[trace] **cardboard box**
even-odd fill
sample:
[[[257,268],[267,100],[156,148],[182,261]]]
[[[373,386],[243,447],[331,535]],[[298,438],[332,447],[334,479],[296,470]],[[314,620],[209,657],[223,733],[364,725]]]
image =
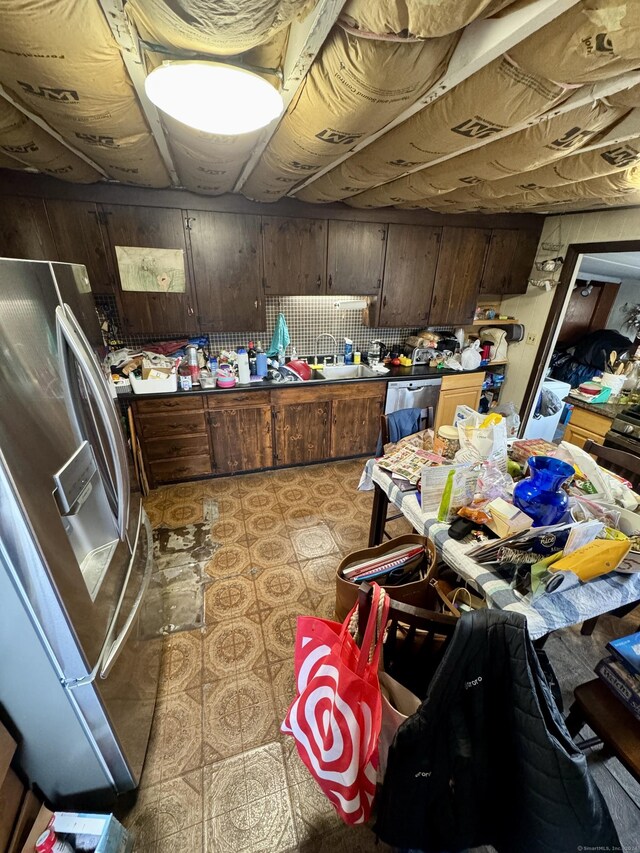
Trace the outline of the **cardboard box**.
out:
[[[12,835],[24,796],[24,787],[14,771],[9,769],[6,774],[0,789],[0,851],[6,851]]]
[[[20,853],[33,853],[36,839],[50,824],[53,817],[52,825],[55,832],[63,837],[79,835],[94,836],[96,840],[95,853],[130,853],[133,849],[133,838],[127,830],[115,819],[113,815],[84,813],[58,812],[53,813],[43,806],[30,833]]]
[[[39,800],[31,791],[27,791],[15,824],[12,836],[6,853],[20,853],[31,830],[39,814],[41,808],[41,804]]]

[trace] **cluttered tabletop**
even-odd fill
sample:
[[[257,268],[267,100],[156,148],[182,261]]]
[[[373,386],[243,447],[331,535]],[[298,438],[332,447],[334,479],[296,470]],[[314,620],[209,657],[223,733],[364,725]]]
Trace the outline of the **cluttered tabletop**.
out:
[[[367,461],[359,488],[376,488],[369,545],[381,543],[388,502],[398,507],[417,532],[432,538],[442,558],[473,591],[479,591],[488,605],[524,613],[532,639],[545,637],[549,632],[628,606],[640,599],[640,498],[626,479],[605,469],[579,447],[564,441],[559,446],[540,439],[516,440],[508,434],[518,426],[495,414],[486,417],[466,407],[458,407],[454,424],[438,431],[424,430],[385,446],[383,456]]]

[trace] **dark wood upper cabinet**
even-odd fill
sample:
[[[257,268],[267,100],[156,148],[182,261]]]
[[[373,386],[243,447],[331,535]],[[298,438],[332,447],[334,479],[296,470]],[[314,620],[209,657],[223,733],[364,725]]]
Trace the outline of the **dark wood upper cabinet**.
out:
[[[45,202],[48,218],[60,261],[86,265],[92,292],[99,294],[115,294],[115,274],[111,256],[100,221],[100,214],[95,204],[59,199],[50,199]]]
[[[482,279],[484,264],[491,232],[487,229],[444,227],[438,262],[429,321],[429,325],[443,325],[466,324],[473,321]]]
[[[267,295],[318,295],[326,292],[327,222],[323,220],[297,219],[267,216],[262,218],[265,288]]]
[[[262,261],[260,247],[260,217],[252,215],[217,213],[203,211],[189,211],[187,215],[189,237],[191,246],[194,281],[198,307],[198,329],[203,332],[218,331],[245,331],[260,330],[267,327],[262,285]]]
[[[327,293],[331,295],[350,294],[361,295],[378,294],[381,289],[386,241],[387,226],[376,223],[334,220],[328,222],[327,283]]]
[[[491,235],[480,288],[480,293],[501,294],[525,293],[537,247],[538,237],[537,232],[514,229],[493,229]]]
[[[144,292],[120,290],[119,296],[122,309],[122,322],[128,333],[147,334],[155,337],[167,334],[191,333],[197,331],[196,304],[184,232],[183,213],[179,209],[116,205],[101,205],[111,246],[114,268],[118,270],[115,250],[116,246],[155,249],[179,249],[183,254],[186,284],[184,292]]]
[[[49,225],[43,200],[20,197],[3,197],[0,203],[0,257],[34,260],[59,260],[54,240]]]
[[[528,281],[531,276],[540,236],[540,230],[530,231],[521,229],[518,233],[518,241],[512,264],[511,275],[503,291],[506,294],[521,294],[527,292]]]
[[[442,229],[416,225],[392,224],[388,226],[387,248],[384,270],[382,296],[377,323],[381,327],[400,327],[426,325],[429,320],[430,309]]]

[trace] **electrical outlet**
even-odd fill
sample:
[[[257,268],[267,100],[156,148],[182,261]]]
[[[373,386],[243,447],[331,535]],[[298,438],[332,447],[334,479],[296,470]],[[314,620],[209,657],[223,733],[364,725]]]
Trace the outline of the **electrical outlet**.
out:
[[[526,339],[526,344],[529,345],[536,345],[536,344],[538,340],[538,335],[535,333],[528,333]]]

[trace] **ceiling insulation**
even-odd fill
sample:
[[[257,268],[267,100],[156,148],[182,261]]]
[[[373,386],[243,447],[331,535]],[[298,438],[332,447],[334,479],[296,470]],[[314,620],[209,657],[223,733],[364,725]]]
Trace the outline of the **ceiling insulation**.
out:
[[[0,0],[0,168],[33,169],[81,184],[107,179],[136,186],[165,187],[174,182],[194,192],[215,195],[237,190],[257,201],[274,201],[286,195],[317,203],[341,200],[354,207],[419,207],[455,213],[465,211],[590,209],[637,202],[640,135],[640,0],[346,0],[110,0]],[[144,74],[164,60],[192,57],[228,60],[260,72],[282,90],[287,108],[283,117],[263,131],[232,137],[201,133],[152,110],[142,94]]]

